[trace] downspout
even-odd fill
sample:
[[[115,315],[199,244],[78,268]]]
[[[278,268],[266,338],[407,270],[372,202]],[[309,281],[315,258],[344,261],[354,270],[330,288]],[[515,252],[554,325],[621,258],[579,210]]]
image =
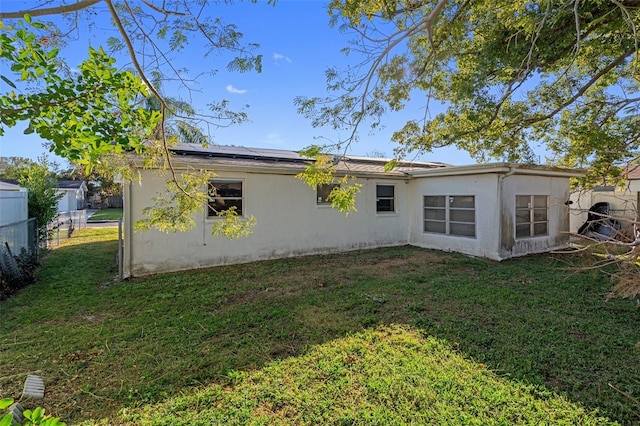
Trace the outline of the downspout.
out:
[[[498,251],[498,255],[502,260],[502,250],[505,237],[503,231],[503,222],[504,224],[503,215],[503,201],[502,197],[504,181],[507,177],[514,175],[516,171],[516,166],[509,164],[509,171],[503,175],[499,176],[499,179],[497,191],[498,201],[500,207],[499,214],[498,234],[500,237]]]
[[[203,227],[202,236],[202,245],[205,246],[207,245],[206,240],[206,221],[208,210],[208,208],[205,204],[204,211],[202,221],[202,229]]]
[[[640,190],[638,191],[637,191],[636,212],[636,223],[634,226],[635,235],[634,235],[636,239],[640,239]]]
[[[132,250],[133,246],[133,219],[132,182],[126,183],[127,187],[128,197],[128,204],[127,208],[128,212],[128,220],[125,224],[126,227],[125,240],[127,242],[126,246],[125,255],[128,266],[128,268],[125,272],[123,278],[129,278],[131,275],[133,259],[133,254]]]

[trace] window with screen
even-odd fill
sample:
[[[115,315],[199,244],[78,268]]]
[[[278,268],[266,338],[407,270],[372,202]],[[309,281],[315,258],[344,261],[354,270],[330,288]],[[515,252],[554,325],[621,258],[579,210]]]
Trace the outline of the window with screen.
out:
[[[475,196],[466,195],[458,196],[439,196],[424,196],[424,226],[423,231],[427,233],[437,233],[456,236],[470,237],[475,238],[476,234],[475,223]]]
[[[523,238],[548,235],[548,196],[544,195],[516,195],[516,218],[515,222],[516,230],[516,238]]]

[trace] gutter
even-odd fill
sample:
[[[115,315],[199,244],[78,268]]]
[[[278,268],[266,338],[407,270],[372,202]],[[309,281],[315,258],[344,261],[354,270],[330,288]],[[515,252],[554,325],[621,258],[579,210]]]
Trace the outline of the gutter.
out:
[[[127,278],[131,277],[131,272],[133,269],[133,198],[132,200],[133,191],[131,188],[133,185],[130,181],[127,185],[127,191],[129,194],[129,207],[126,209],[129,210],[129,218],[128,223],[124,223],[127,227],[129,244],[128,243],[129,249],[127,258],[129,265],[129,270],[127,273],[123,274],[123,278]]]
[[[525,175],[554,176],[557,177],[576,177],[585,175],[585,171],[574,169],[569,169],[555,168],[544,166],[536,166],[522,165],[511,163],[492,163],[488,164],[481,164],[445,167],[410,173],[413,178],[425,177],[448,176],[457,176],[478,174],[499,173]]]

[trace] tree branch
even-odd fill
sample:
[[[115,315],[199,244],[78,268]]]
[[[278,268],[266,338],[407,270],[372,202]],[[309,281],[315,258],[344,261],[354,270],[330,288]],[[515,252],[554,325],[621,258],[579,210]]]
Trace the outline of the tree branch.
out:
[[[594,74],[590,80],[585,84],[570,98],[565,101],[552,111],[544,115],[525,120],[522,124],[524,125],[528,125],[549,119],[553,117],[565,108],[572,104],[584,94],[592,86],[601,78],[617,66],[623,63],[625,59],[635,53],[637,49],[633,48],[625,52],[602,69],[598,73]]]
[[[175,11],[169,11],[163,8],[156,6],[147,0],[142,0],[142,1],[145,5],[159,13],[160,13],[166,16],[167,15],[172,15],[184,17],[189,15]]]
[[[11,12],[0,12],[0,19],[16,19],[23,18],[25,14],[27,14],[33,17],[40,16],[55,15],[73,12],[88,8],[104,0],[80,0],[75,3],[68,5],[62,5],[54,7],[29,10],[23,10]]]

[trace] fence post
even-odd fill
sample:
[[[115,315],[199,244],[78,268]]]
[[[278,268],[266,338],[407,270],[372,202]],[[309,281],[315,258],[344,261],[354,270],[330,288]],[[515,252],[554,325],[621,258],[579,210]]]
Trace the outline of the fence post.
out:
[[[33,224],[35,231],[35,243],[34,241],[35,246],[35,250],[36,262],[40,262],[40,255],[39,257],[40,251],[40,238],[39,231],[38,227],[35,226],[35,218]]]

